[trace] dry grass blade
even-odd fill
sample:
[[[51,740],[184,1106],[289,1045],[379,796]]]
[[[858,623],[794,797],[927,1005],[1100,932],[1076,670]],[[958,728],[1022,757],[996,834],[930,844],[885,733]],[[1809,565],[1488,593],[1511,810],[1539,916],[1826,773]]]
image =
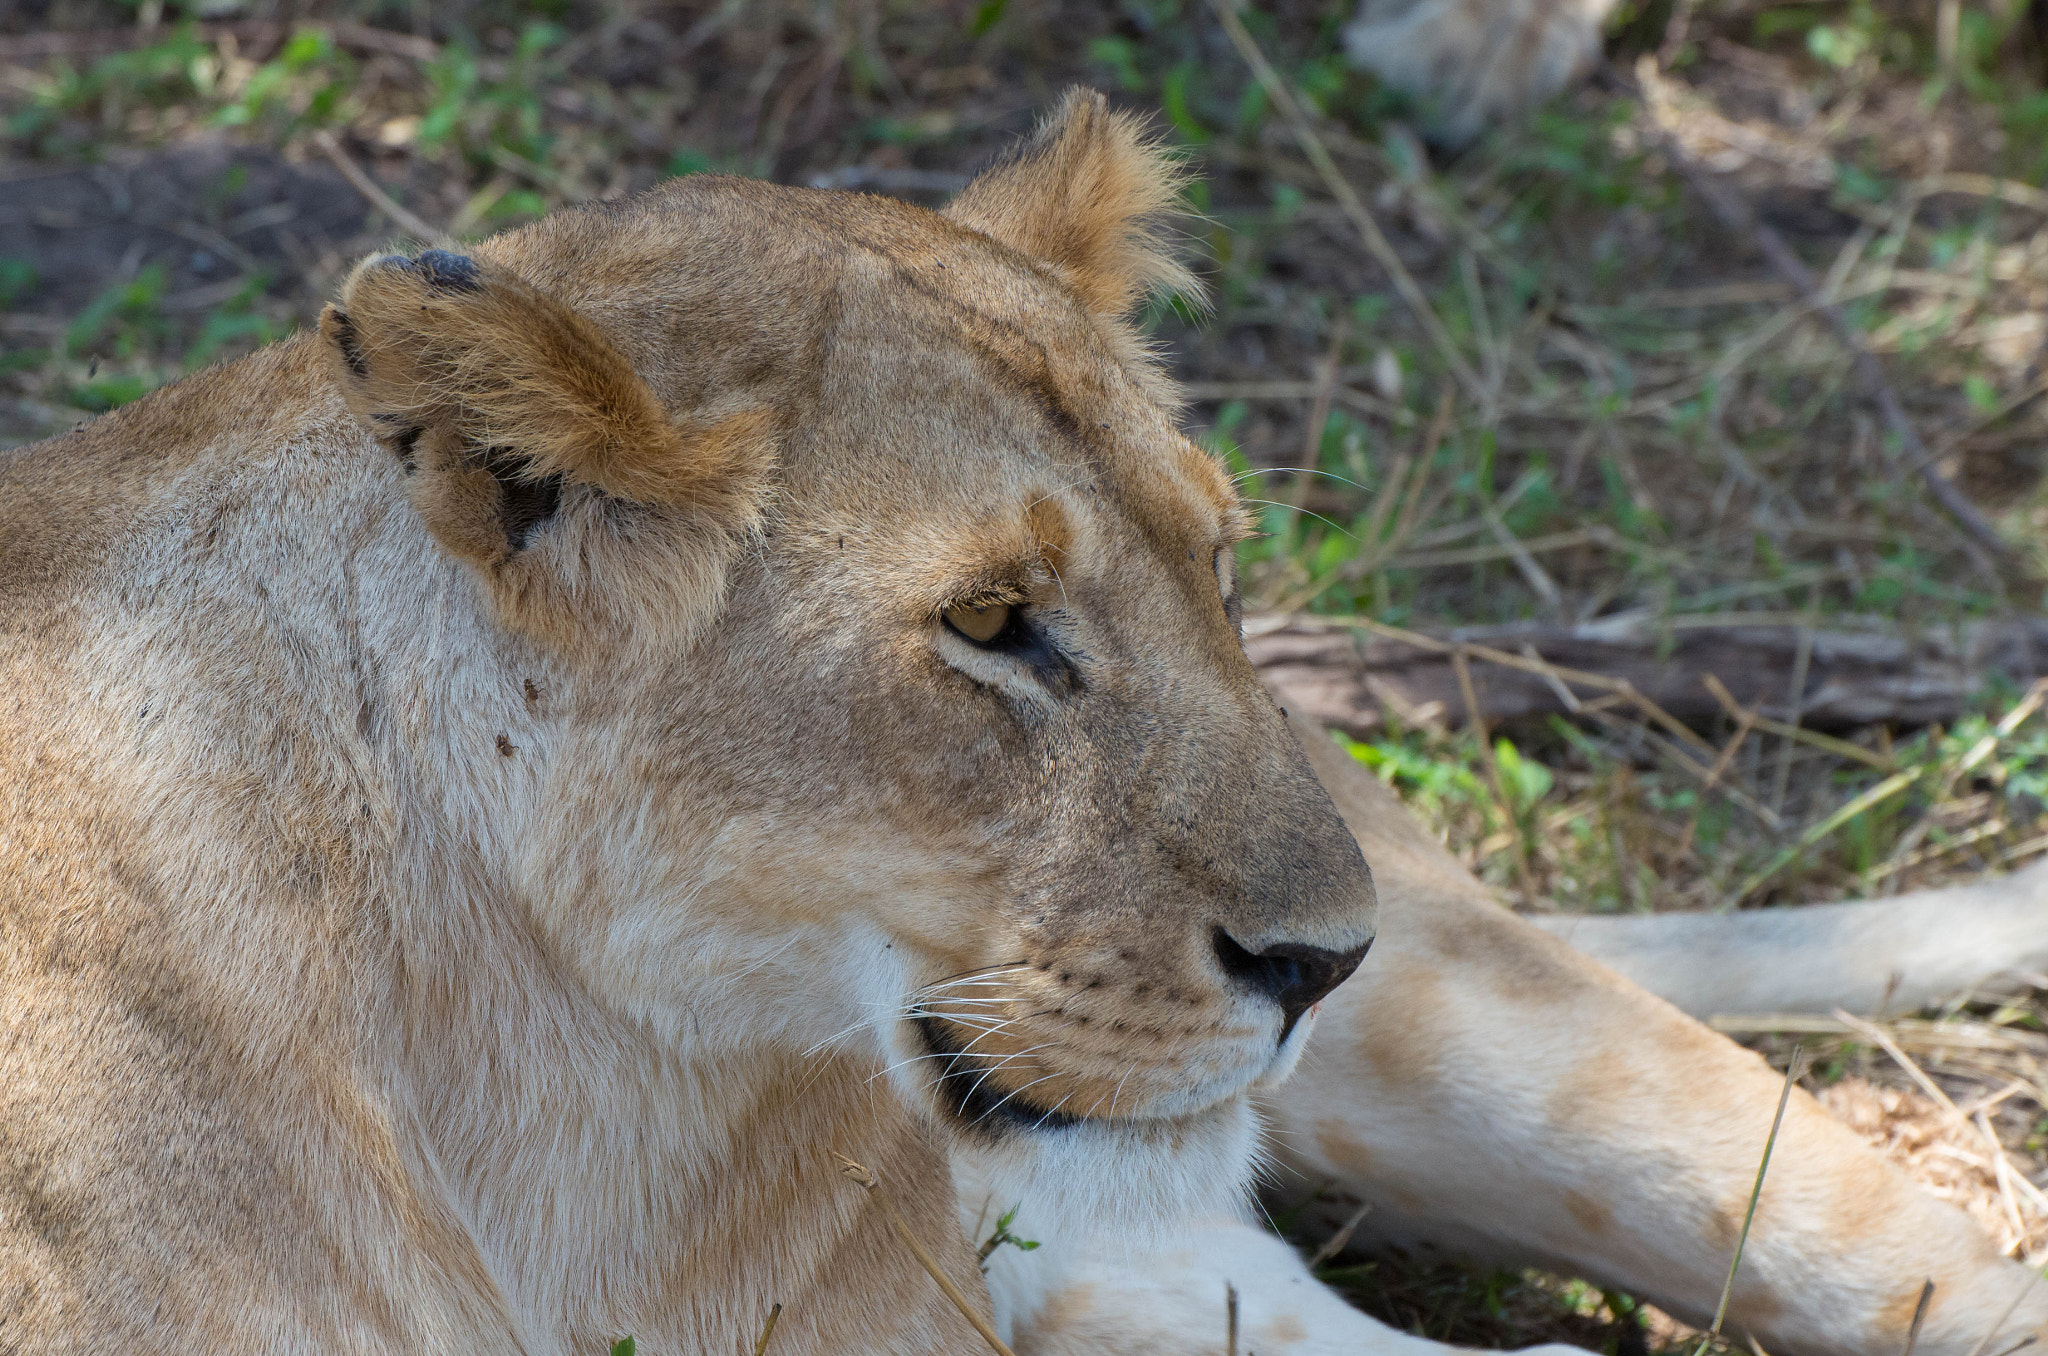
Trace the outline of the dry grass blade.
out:
[[[1797,1075],[1802,1046],[1795,1044],[1792,1048],[1780,1097],[1760,1160],[1744,1219],[1721,1295],[1709,1330],[1693,1356],[1702,1356],[1712,1339],[1721,1334],[1732,1292],[1775,1144]]]
[[[2014,1297],[1997,1321],[1969,1351],[1966,1356],[1982,1356],[1992,1341],[2003,1328],[2037,1282],[2031,1275],[2025,1285]],[[2017,1350],[2036,1339],[2030,1336],[2018,1345],[2001,1352],[1998,1356],[2007,1356],[2008,1352]]]
[[[1837,1009],[1832,1015],[1848,1029],[1883,1050],[1933,1102],[1967,1134],[1973,1134],[1985,1143],[2003,1206],[2016,1240],[2023,1241],[2028,1233],[2020,1217],[2016,1188],[2024,1192],[2033,1208],[2048,1214],[2048,1196],[2011,1167],[2003,1146],[1980,1109],[1974,1119],[1963,1112],[1945,1092],[1924,1071],[1885,1029]]]
[[[1347,1245],[1358,1227],[1372,1208],[1371,1202],[1360,1205],[1338,1230],[1329,1237],[1308,1260],[1308,1267],[1312,1271],[1340,1254]]]
[[[1227,1356],[1237,1356],[1239,1335],[1239,1313],[1240,1307],[1239,1294],[1234,1285],[1226,1282]]]
[[[1470,396],[1484,406],[1489,404],[1487,386],[1458,349],[1424,293],[1349,182],[1341,174],[1287,82],[1273,68],[1226,0],[1210,0],[1210,7],[1273,105],[1286,119],[1303,152],[1356,229],[1370,254],[1384,269],[1441,358]]]
[[[780,1302],[776,1302],[771,1308],[762,1330],[753,1348],[752,1356],[764,1356],[783,1307]]]
[[[1861,813],[1903,791],[1920,779],[1923,770],[1915,768],[1896,773],[1860,794],[1805,831],[1796,842],[1782,851],[1768,863],[1744,881],[1733,893],[1732,898],[1740,900],[1768,881],[1810,848],[1833,833]]]
[[[1483,710],[1476,697],[1465,652],[1462,646],[1452,650],[1452,660],[1469,726],[1477,738],[1493,792],[1507,820],[1514,842],[1517,879],[1526,903],[1535,904],[1539,899],[1529,862],[1529,845],[1500,768],[1497,754],[1492,745]]]
[[[843,1175],[868,1191],[879,1204],[895,1232],[948,1299],[998,1356],[1016,1356],[1013,1352],[946,1274],[937,1261],[917,1238],[876,1176],[868,1169],[848,1156],[834,1151],[832,1155],[839,1163]]]

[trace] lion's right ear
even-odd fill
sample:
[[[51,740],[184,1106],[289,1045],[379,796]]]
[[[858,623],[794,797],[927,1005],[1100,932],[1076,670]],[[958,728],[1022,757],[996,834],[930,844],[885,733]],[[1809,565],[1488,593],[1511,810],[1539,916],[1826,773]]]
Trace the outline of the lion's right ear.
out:
[[[406,464],[409,497],[441,545],[483,571],[512,626],[541,632],[607,612],[627,626],[664,621],[689,627],[717,606],[731,549],[758,526],[778,439],[774,413],[756,408],[709,420],[671,417],[621,352],[585,316],[509,273],[460,255],[432,249],[415,259],[385,255],[360,264],[319,323],[349,408]]]
[[[1175,215],[1185,174],[1138,117],[1112,111],[1098,91],[1071,89],[1030,140],[1014,154],[981,173],[943,209],[943,216],[987,235],[1048,266],[1071,286],[1083,303],[1098,314],[1121,317],[1151,290],[1200,296],[1200,286],[1159,233],[1163,222]]]

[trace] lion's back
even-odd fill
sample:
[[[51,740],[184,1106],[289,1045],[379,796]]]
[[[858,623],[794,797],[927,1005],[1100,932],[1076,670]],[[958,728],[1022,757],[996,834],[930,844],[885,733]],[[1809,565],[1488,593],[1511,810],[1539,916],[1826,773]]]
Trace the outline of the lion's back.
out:
[[[169,747],[203,738],[134,698],[138,654],[190,672],[208,623],[190,607],[195,578],[160,566],[203,535],[194,485],[231,481],[252,450],[306,426],[333,399],[320,381],[316,346],[291,341],[201,374],[53,440],[0,452],[0,1015],[0,1354],[147,1349],[149,1331],[229,1332],[229,1310],[272,1288],[263,1273],[307,1264],[275,1240],[307,1237],[304,1201],[295,1205],[290,1173],[268,1160],[236,1113],[238,1077],[201,984],[176,959],[184,926],[155,895],[132,772],[153,740]]]

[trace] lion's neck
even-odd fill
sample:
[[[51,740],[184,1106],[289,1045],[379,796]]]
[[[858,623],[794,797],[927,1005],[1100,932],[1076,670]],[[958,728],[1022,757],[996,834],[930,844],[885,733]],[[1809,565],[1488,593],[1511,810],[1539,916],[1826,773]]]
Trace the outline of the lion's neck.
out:
[[[856,1062],[782,1047],[693,1049],[607,1007],[524,936],[505,910],[467,909],[468,927],[405,958],[399,1074],[432,1161],[418,1164],[419,1180],[436,1180],[512,1314],[541,1349],[597,1350],[625,1334],[657,1349],[728,1350],[751,1342],[773,1304],[785,1305],[777,1340],[795,1350],[970,1349],[973,1339],[885,1225],[872,1200],[837,1172],[832,1153],[851,1155],[879,1173],[917,1229],[972,1293],[980,1281],[955,1218],[945,1159],[883,1080]],[[897,1296],[885,1317],[859,1311],[861,1293]]]

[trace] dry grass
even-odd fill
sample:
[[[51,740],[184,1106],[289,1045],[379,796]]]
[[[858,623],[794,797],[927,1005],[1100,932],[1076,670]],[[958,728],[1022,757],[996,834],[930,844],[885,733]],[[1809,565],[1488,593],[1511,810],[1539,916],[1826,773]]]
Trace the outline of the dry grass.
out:
[[[1401,625],[1752,616],[1823,629],[1898,631],[2039,608],[2047,555],[2048,225],[2042,52],[2011,6],[1975,12],[1950,43],[1911,0],[1640,4],[1612,35],[1614,69],[1662,52],[1650,93],[1608,74],[1455,157],[1425,148],[1401,104],[1336,56],[1337,4],[1286,0],[1242,12],[1241,35],[1201,0],[649,4],[224,0],[187,25],[178,3],[54,0],[0,12],[0,181],[57,176],[1,192],[0,242],[0,442],[40,436],[307,322],[352,258],[395,231],[462,237],[706,167],[939,200],[1074,79],[1161,114],[1199,172],[1197,240],[1214,312],[1163,303],[1147,319],[1195,397],[1194,421],[1242,473],[1272,535],[1246,549],[1245,578],[1266,606]],[[1953,728],[1812,730],[1739,708],[1697,730],[1591,691],[1573,719],[1473,733],[1451,711],[1411,711],[1355,752],[1398,786],[1459,856],[1506,891],[1582,910],[1763,907],[1906,890],[2027,861],[2048,847],[2048,730],[2022,687],[1991,688]],[[1737,1034],[1780,1060],[1795,1037],[1815,1056],[1804,1082],[1875,1143],[2029,1257],[2045,1245],[2034,1189],[2048,1151],[2048,1012],[2031,996],[1964,995],[1944,1011],[1880,1024],[1919,1080],[1868,1031],[1756,1018]],[[1387,1259],[1338,1277],[1373,1312],[1413,1332],[1497,1346],[1554,1338],[1620,1351],[1698,1340],[1629,1300],[1558,1278],[1407,1266]],[[1740,190],[1876,357],[1933,465],[1999,528],[2010,550],[1989,553],[1928,499],[1918,466],[1861,389],[1838,328],[1686,190],[1672,147]],[[147,202],[147,179],[209,145],[223,155],[170,207]]]

